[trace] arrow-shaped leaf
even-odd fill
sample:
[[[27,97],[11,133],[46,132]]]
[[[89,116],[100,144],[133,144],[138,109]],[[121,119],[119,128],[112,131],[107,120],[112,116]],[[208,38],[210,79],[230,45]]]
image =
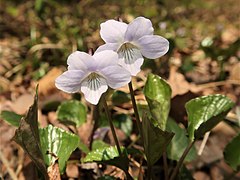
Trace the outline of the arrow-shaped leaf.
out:
[[[79,137],[73,134],[63,130],[59,128],[54,127],[50,125],[45,128],[41,129],[40,130],[41,150],[42,150],[45,163],[49,166],[51,166],[55,161],[57,156],[58,159],[59,167],[61,174],[64,173],[65,168],[67,160],[68,160],[71,154],[79,145]]]
[[[26,117],[23,117],[20,122],[19,128],[17,129],[13,138],[15,142],[19,144],[29,156],[42,173],[45,177],[47,179],[48,177],[46,168],[41,150],[38,126],[38,121],[37,117],[38,107],[37,103],[38,101],[37,91],[36,89],[36,94],[35,96],[33,105],[30,107]]]
[[[170,108],[171,93],[171,89],[167,82],[160,77],[156,75],[152,74],[149,74],[144,89],[144,94],[148,103],[151,115],[154,120],[157,121],[158,125],[163,131],[165,130],[169,112]]]
[[[159,127],[155,127],[149,117],[146,116],[148,115],[144,115],[143,118],[142,127],[143,131],[144,143],[144,148],[148,163],[149,163],[152,165],[157,161],[159,160],[167,146],[170,142],[174,135],[174,133],[169,132],[161,130]]]

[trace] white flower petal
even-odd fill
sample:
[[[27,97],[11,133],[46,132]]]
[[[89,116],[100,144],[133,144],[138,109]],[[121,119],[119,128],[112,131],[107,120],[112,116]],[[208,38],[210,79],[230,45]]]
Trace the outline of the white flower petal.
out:
[[[146,35],[153,35],[154,28],[153,30],[152,24],[150,20],[143,17],[139,17],[135,19],[129,24],[125,34],[125,40],[128,41],[133,41],[137,40],[143,36]]]
[[[139,73],[141,71],[141,67],[144,61],[143,57],[139,57],[139,58],[135,60],[132,64],[126,64],[124,60],[125,59],[119,59],[119,64],[127,70],[129,71],[132,76],[136,76],[138,72]]]
[[[105,22],[100,24],[100,35],[103,40],[107,43],[116,43],[123,42],[124,38],[124,34],[125,34],[127,28],[127,24],[125,23],[114,20],[109,20]]]
[[[110,66],[114,65],[118,65],[118,54],[115,52],[111,50],[103,50],[105,51],[98,52],[93,55],[94,60],[95,59],[96,64],[95,64],[97,72],[98,71],[99,71],[104,68]]]
[[[131,81],[131,76],[129,72],[122,67],[118,65],[116,66],[110,66],[105,68],[100,71],[101,75],[102,73],[106,79],[108,84],[111,88],[116,89],[121,87],[127,84]]]
[[[85,71],[86,70],[90,68],[88,67],[94,66],[94,62],[93,62],[94,60],[91,55],[88,54],[84,52],[76,51],[69,55],[69,56],[67,60],[68,68],[68,70],[81,70]]]
[[[120,44],[116,43],[106,43],[106,44],[99,46],[95,52],[96,53],[106,50],[111,50],[115,51],[119,48]]]
[[[96,78],[92,78],[88,76],[88,77],[84,79],[81,85],[81,92],[83,92],[85,99],[92,104],[97,105],[99,101],[102,94],[107,91],[108,88],[106,80],[102,77],[98,75],[97,74]]]
[[[143,58],[140,49],[134,45],[130,43],[125,43],[120,47],[118,51],[119,59],[119,64],[129,71],[131,75],[136,76],[137,73],[140,72],[140,68],[143,63]]]
[[[136,43],[140,46],[141,52],[143,56],[151,59],[155,59],[160,57],[167,53],[167,52],[169,49],[169,44],[168,40],[160,36],[154,35],[146,35],[139,39]]]
[[[59,89],[63,91],[68,93],[72,93],[79,92],[80,90],[81,85],[81,81],[85,78],[86,74],[86,72],[79,70],[70,70],[63,73],[63,74],[56,78],[55,82],[55,86]]]

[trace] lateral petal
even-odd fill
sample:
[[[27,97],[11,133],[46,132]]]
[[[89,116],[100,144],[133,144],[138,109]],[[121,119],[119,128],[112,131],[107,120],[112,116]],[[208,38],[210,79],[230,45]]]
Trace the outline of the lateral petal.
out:
[[[167,52],[169,49],[169,44],[168,40],[160,36],[156,35],[148,35],[144,36],[137,41],[137,43],[139,46],[141,50],[141,52],[143,56],[151,59],[155,59],[160,57],[167,53]]]
[[[64,73],[56,78],[55,82],[55,86],[59,89],[65,92],[70,93],[75,93],[80,91],[81,83],[81,81],[85,78],[86,74],[86,72],[79,70],[71,70],[64,72]]]

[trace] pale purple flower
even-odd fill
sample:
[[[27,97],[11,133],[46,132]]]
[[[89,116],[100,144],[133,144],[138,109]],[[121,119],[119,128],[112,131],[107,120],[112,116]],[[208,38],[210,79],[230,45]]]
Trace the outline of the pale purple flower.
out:
[[[150,20],[143,17],[138,17],[128,24],[114,20],[109,20],[101,24],[100,34],[102,38],[106,43],[98,48],[97,52],[104,50],[113,50],[117,52],[119,56],[119,64],[129,71],[134,77],[140,70],[140,68],[144,61],[143,56],[147,58],[154,59],[158,58],[164,55],[168,51],[169,47],[169,41],[162,37],[157,35],[153,35],[154,28],[153,30],[152,24]]]
[[[58,77],[55,82],[56,87],[61,90],[68,93],[75,93],[81,91],[84,95],[87,101],[91,103],[96,105],[99,101],[102,94],[107,91],[109,85],[112,89],[116,89],[125,85],[130,82],[131,78],[130,73],[118,64],[118,57],[117,53],[111,50],[107,50],[96,53],[92,56],[84,52],[77,51],[73,53],[68,57],[67,62],[68,66],[68,70]]]

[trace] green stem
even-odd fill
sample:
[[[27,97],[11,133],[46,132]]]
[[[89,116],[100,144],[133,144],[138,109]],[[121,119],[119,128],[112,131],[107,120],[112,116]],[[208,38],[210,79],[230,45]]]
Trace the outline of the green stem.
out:
[[[137,107],[135,98],[133,89],[132,84],[132,83],[131,81],[128,85],[129,87],[131,98],[134,111],[134,112],[136,119],[138,129],[140,134],[140,138],[142,142],[143,145],[143,139],[144,139],[143,137],[142,128],[139,115]]]
[[[151,180],[152,178],[152,165],[149,164],[151,163],[147,163],[147,168],[148,166],[147,173],[147,180]]]
[[[187,147],[183,153],[183,154],[177,164],[170,178],[170,180],[174,180],[177,174],[178,173],[181,166],[182,165],[185,158],[195,142],[196,141],[192,141]]]
[[[117,138],[113,123],[112,118],[109,111],[107,103],[105,97],[103,97],[103,103],[107,116],[111,130],[115,143],[116,144],[119,155],[121,155],[121,151],[118,139]]]
[[[166,148],[164,148],[163,156],[163,160],[164,172],[164,176],[165,178],[163,179],[168,180],[168,168],[167,157]]]
[[[99,106],[97,105],[92,105],[91,108],[91,112],[92,120],[91,118],[92,122],[91,122],[93,125],[93,127],[89,141],[89,145],[88,146],[91,151],[92,149],[93,137],[95,132],[98,127],[99,111]]]

